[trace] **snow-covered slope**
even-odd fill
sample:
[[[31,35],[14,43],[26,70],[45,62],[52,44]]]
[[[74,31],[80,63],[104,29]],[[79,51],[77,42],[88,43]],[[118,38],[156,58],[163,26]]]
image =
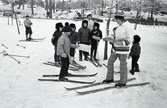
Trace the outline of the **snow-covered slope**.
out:
[[[137,73],[133,76],[129,74],[128,77],[131,78],[135,76],[136,80],[128,83],[150,82],[150,85],[141,87],[135,87],[124,89],[112,89],[99,92],[92,94],[81,96],[77,95],[75,91],[66,91],[63,86],[78,86],[81,84],[76,84],[60,82],[40,82],[36,79],[40,78],[44,74],[58,74],[60,70],[59,68],[48,66],[42,63],[48,61],[53,61],[54,48],[52,45],[50,40],[54,31],[56,22],[65,22],[66,20],[40,20],[36,19],[32,20],[33,24],[32,29],[33,29],[33,33],[32,37],[37,38],[46,37],[46,39],[40,42],[20,42],[18,41],[25,38],[24,33],[24,26],[20,25],[21,35],[18,35],[16,25],[7,25],[7,18],[0,17],[0,44],[4,44],[10,49],[7,49],[0,45],[0,52],[4,50],[12,54],[27,55],[31,57],[29,59],[25,58],[16,58],[21,61],[21,64],[18,64],[12,59],[7,56],[0,55],[0,108],[67,108],[132,108],[166,108],[167,102],[167,89],[166,85],[167,79],[166,67],[167,63],[167,59],[166,55],[167,51],[167,27],[163,27],[143,26],[139,25],[136,31],[142,38],[141,45],[142,49],[142,53],[141,57],[139,61],[141,72]],[[79,63],[87,66],[87,69],[82,71],[74,72],[79,74],[86,73],[91,73],[98,72],[97,76],[90,79],[96,79],[97,82],[104,80],[106,75],[106,71],[107,71],[105,67],[98,68],[94,67],[91,63],[84,61]],[[107,61],[103,61],[104,42],[101,40],[99,48],[99,57],[102,63],[107,63]],[[106,22],[104,22],[100,25],[105,37]],[[81,25],[81,21],[72,21],[68,20],[70,22],[74,22],[78,29]],[[116,61],[115,68],[116,71],[119,71],[119,63],[120,62]],[[25,49],[17,46],[16,43],[27,47]],[[115,74],[116,79],[119,79],[119,74]],[[108,85],[99,86],[99,87],[108,86],[113,86],[113,84]],[[78,51],[76,54],[76,59],[78,62]],[[130,60],[128,60],[128,66],[130,69]],[[111,23],[111,29],[115,24],[116,23]],[[84,80],[90,80],[85,78]],[[97,89],[98,87],[92,87]]]

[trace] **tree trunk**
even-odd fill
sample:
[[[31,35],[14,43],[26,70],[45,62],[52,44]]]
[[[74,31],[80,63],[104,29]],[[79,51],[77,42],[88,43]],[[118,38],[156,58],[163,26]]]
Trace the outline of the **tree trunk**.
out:
[[[62,11],[64,11],[64,0],[62,2]]]
[[[49,0],[49,18],[52,18],[52,0]]]
[[[53,13],[55,13],[55,0],[53,0]]]
[[[33,8],[34,4],[34,0],[31,0],[31,9],[33,17],[34,15],[34,9]]]
[[[106,37],[108,37],[109,33],[110,24],[111,18],[111,13],[113,1],[111,4],[111,7],[109,15],[107,22],[106,29]],[[108,42],[106,40],[105,42],[104,55],[104,60],[107,60],[108,58]]]
[[[22,0],[17,1],[20,3],[18,3],[19,5],[18,9],[20,9],[21,8]]]

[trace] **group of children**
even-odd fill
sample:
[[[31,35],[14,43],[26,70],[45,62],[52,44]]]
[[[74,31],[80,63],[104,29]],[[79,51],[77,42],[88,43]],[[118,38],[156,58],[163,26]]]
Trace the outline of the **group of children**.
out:
[[[72,63],[74,63],[75,50],[78,46],[79,48],[79,44],[90,45],[91,45],[91,51],[90,60],[97,60],[96,57],[98,43],[99,41],[102,37],[102,33],[100,29],[99,30],[100,24],[95,22],[93,25],[93,29],[91,31],[88,27],[88,20],[84,20],[83,19],[81,28],[76,33],[76,27],[74,23],[69,24],[67,21],[63,27],[63,25],[60,21],[58,24],[57,22],[55,27],[56,29],[54,33],[51,41],[55,48],[54,61],[55,59],[55,65],[61,65],[59,80],[63,81],[68,79],[64,77],[67,76],[71,73],[68,73],[69,64]],[[88,60],[89,52],[83,51],[84,50],[79,50],[79,60],[82,61],[82,53],[84,56],[84,60]]]

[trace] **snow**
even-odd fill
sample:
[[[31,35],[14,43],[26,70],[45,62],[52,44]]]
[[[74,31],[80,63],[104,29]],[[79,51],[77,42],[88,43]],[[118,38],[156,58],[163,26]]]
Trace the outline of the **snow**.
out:
[[[0,108],[57,108],[97,108],[154,108],[166,108],[167,102],[167,89],[166,85],[167,79],[167,66],[167,55],[166,57],[167,49],[167,27],[159,26],[148,26],[138,25],[136,32],[138,34],[142,37],[141,43],[142,51],[141,57],[139,61],[141,72],[137,73],[133,76],[129,74],[128,77],[131,78],[135,77],[137,79],[128,83],[150,82],[150,85],[145,86],[141,87],[133,87],[125,89],[112,89],[91,94],[85,95],[79,95],[74,91],[65,91],[64,86],[72,87],[73,86],[79,86],[83,84],[77,84],[61,82],[40,82],[36,79],[40,78],[44,74],[58,74],[60,70],[59,68],[48,66],[42,63],[48,61],[53,61],[54,48],[52,45],[50,40],[55,29],[55,22],[63,22],[63,24],[67,21],[75,23],[77,27],[77,31],[81,25],[81,21],[63,20],[32,19],[33,25],[32,27],[33,33],[32,37],[39,38],[46,37],[46,39],[40,42],[20,42],[18,41],[25,38],[24,31],[24,25],[19,25],[21,33],[22,34],[18,35],[16,25],[14,21],[14,25],[8,25],[6,17],[0,17],[0,44],[4,44],[10,49],[7,49],[0,45],[0,52],[6,50],[10,54],[16,54],[30,56],[30,59],[24,58],[16,58],[21,61],[21,64],[18,64],[12,59],[7,56],[0,55]],[[107,69],[105,67],[97,68],[90,63],[86,61],[80,62],[78,60],[78,50],[76,54],[76,59],[80,64],[88,66],[86,70],[82,70],[74,73],[82,74],[87,73],[91,73],[98,72],[98,75],[89,80],[95,79],[99,82],[105,79]],[[107,61],[103,61],[104,42],[102,40],[99,45],[99,57],[102,63],[107,63]],[[105,22],[101,23],[101,28],[105,37],[106,20]],[[115,66],[115,71],[118,72],[119,70],[119,61],[116,61]],[[92,88],[98,88],[102,87],[113,86],[113,84],[109,85],[106,85],[94,87]],[[26,49],[16,46],[18,44],[26,46]],[[115,22],[111,22],[111,29],[115,26]],[[130,65],[131,61],[128,59],[128,67],[130,70]],[[115,74],[116,79],[119,79],[119,73]],[[85,78],[77,78],[75,79],[88,80]],[[21,19],[22,24],[24,19]],[[131,26],[135,26],[132,23]]]

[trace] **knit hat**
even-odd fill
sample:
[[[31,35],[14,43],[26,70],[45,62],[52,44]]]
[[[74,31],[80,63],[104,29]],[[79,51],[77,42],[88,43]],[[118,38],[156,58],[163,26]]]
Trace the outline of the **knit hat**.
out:
[[[83,24],[84,23],[88,24],[88,21],[87,20],[83,20],[82,23]]]
[[[139,35],[134,35],[134,43],[136,43],[140,42],[141,39]]]
[[[98,25],[100,24],[95,22],[94,24],[94,28],[96,26],[98,29],[100,25]]]
[[[71,28],[69,27],[64,27],[62,31],[63,32],[71,32]]]
[[[75,24],[73,23],[71,23],[70,26],[72,28],[76,28]]]
[[[60,27],[63,27],[63,25],[60,21],[59,23],[56,23],[56,28],[58,31]]]

